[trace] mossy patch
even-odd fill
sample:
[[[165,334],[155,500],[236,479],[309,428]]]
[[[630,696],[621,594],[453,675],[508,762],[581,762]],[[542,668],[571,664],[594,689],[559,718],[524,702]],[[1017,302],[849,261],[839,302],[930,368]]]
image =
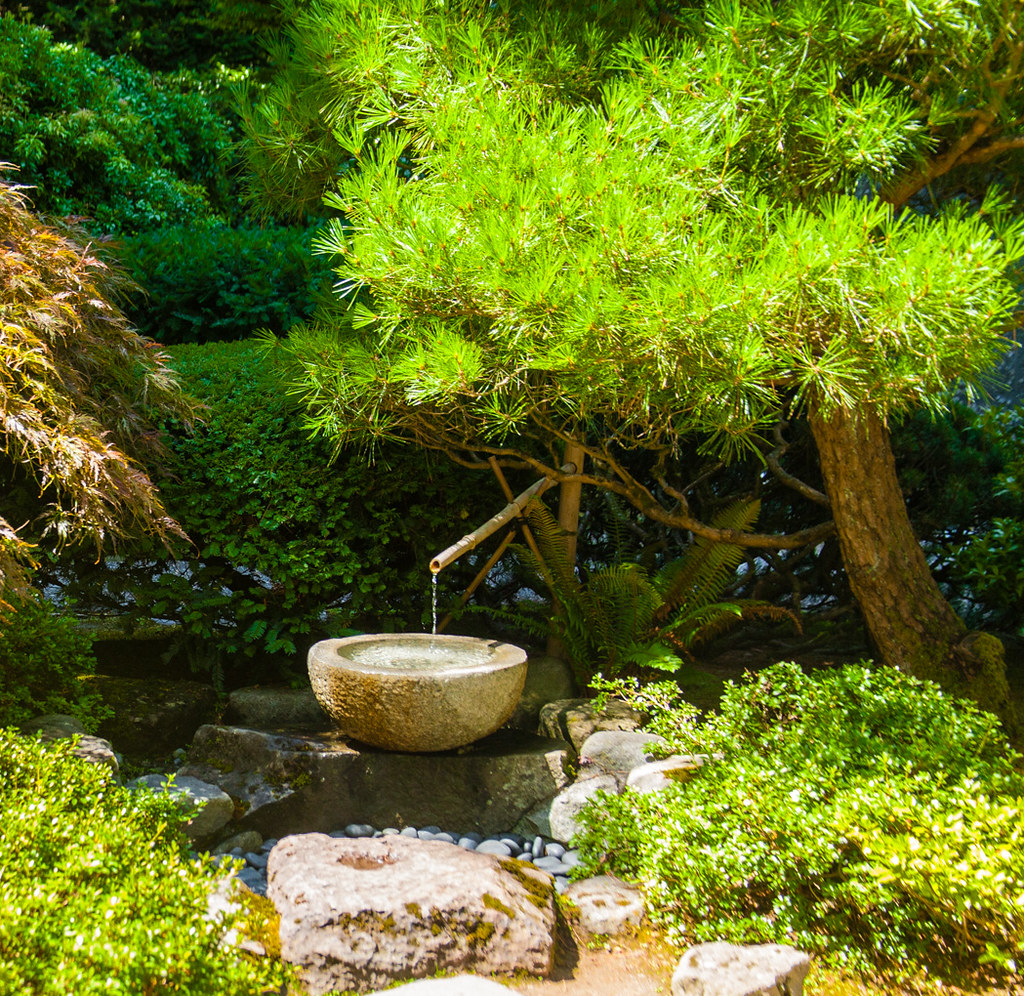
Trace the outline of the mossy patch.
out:
[[[553,883],[546,878],[531,870],[525,863],[512,859],[500,859],[499,864],[502,869],[514,877],[522,886],[526,892],[528,900],[539,909],[549,908],[552,904],[555,893]]]
[[[481,899],[485,907],[498,911],[510,919],[514,919],[516,915],[515,911],[506,905],[497,898],[489,893],[485,893]]]
[[[496,932],[496,928],[494,924],[488,921],[481,919],[470,924],[464,934],[470,947],[474,948],[482,946],[488,942]]]
[[[245,936],[262,944],[269,958],[279,959],[281,955],[280,937],[279,933],[280,917],[272,901],[266,897],[246,890],[240,890],[237,899],[245,912],[239,929]]]

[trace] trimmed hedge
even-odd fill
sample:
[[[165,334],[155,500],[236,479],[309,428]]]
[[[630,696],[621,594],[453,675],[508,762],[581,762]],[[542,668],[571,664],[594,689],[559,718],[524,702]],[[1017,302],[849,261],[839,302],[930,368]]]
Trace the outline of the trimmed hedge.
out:
[[[316,229],[276,226],[243,228],[171,226],[124,240],[122,244],[123,262],[134,280],[146,290],[146,296],[124,309],[139,332],[165,344],[237,340],[248,337],[258,327],[280,333],[309,318],[318,304],[329,300],[332,278],[330,258],[313,254],[310,245]]]
[[[1024,774],[995,717],[947,696],[936,686],[885,667],[847,666],[806,675],[795,665],[783,662],[726,688],[719,713],[702,719],[694,708],[678,701],[679,689],[666,683],[638,691],[614,686],[653,717],[647,728],[666,737],[668,751],[713,758],[689,778],[658,793],[603,796],[583,813],[581,874],[608,872],[645,883],[651,914],[680,943],[725,939],[739,943],[781,942],[823,954],[831,963],[908,977],[923,970],[936,979],[955,980],[964,973],[978,980],[991,971],[1004,981],[1024,964]]]

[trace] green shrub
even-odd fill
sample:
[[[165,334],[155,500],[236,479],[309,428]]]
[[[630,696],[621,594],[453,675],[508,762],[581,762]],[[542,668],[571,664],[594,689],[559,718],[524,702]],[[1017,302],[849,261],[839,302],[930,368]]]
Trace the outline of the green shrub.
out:
[[[279,28],[282,15],[278,4],[263,0],[177,0],[172,5],[163,0],[119,0],[115,2],[97,3],[78,0],[15,0],[7,5],[19,18],[46,25],[59,41],[85,45],[102,56],[129,55],[147,68],[162,71],[202,67],[211,63],[224,63],[231,66],[245,66],[266,62],[266,49],[257,36]]]
[[[230,229],[222,226],[199,229],[183,226],[174,226],[132,237],[123,242],[124,263],[135,281],[146,290],[146,296],[125,311],[141,333],[164,343],[190,343],[247,338],[256,328],[268,328],[279,333],[310,317],[319,300],[329,295],[332,279],[329,260],[310,251],[312,230],[280,227]]]
[[[168,551],[156,544],[114,561],[94,564],[86,552],[74,568],[73,596],[83,603],[131,613],[136,619],[160,618],[180,622],[179,648],[199,667],[217,667],[232,655],[299,655],[314,641],[344,628],[379,631],[426,629],[430,620],[430,558],[469,529],[480,504],[472,497],[480,479],[491,504],[500,508],[504,500],[493,481],[429,459],[411,446],[383,448],[371,464],[362,453],[346,452],[332,465],[329,445],[308,438],[295,402],[287,396],[273,364],[253,341],[173,347],[172,360],[186,390],[210,405],[207,424],[193,433],[172,432],[166,478],[159,484],[166,509],[183,527],[195,545]],[[472,556],[444,571],[445,592],[458,591],[474,571]],[[252,661],[239,664],[253,681]]]
[[[667,684],[627,695],[653,711],[650,729],[667,737],[672,751],[718,755],[691,778],[661,793],[606,796],[584,813],[583,874],[601,868],[644,883],[651,912],[678,939],[792,943],[853,967],[912,972],[924,967],[937,976],[990,964],[1012,973],[1024,954],[1024,777],[995,717],[944,696],[936,686],[909,678],[895,670],[850,666],[806,676],[793,664],[778,664],[727,688],[719,713],[703,721],[694,709],[675,704]]]
[[[93,730],[105,714],[99,696],[90,693],[78,676],[93,673],[97,664],[90,650],[90,640],[76,629],[74,618],[59,612],[40,597],[13,598],[11,606],[0,619],[0,726],[19,724],[35,716],[48,713],[73,714],[88,729]]]
[[[175,993],[206,996],[210,993],[248,995],[281,985],[280,963],[256,961],[220,940],[227,929],[240,925],[245,913],[207,915],[207,900],[223,873],[214,862],[190,860],[181,827],[187,817],[169,796],[127,789],[115,783],[108,768],[72,757],[70,740],[47,746],[8,730],[0,730],[0,873],[5,910],[0,920],[0,992],[44,996]]]
[[[173,223],[202,223],[222,216],[229,207],[230,184],[227,173],[231,141],[229,124],[213,110],[199,81],[183,73],[174,78],[152,74],[127,57],[115,56],[104,60],[89,50],[54,43],[47,29],[23,24],[7,14],[0,18],[0,144],[5,158],[21,168],[19,181],[33,186],[34,207],[43,214],[85,216],[97,232],[135,232]]]

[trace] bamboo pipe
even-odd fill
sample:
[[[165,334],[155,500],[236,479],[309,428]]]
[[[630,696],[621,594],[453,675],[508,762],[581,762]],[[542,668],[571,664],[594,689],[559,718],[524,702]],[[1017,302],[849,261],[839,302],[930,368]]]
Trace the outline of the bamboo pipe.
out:
[[[479,527],[437,555],[429,564],[430,571],[435,574],[473,548],[512,519],[521,515],[532,499],[542,494],[557,482],[549,478],[542,478],[525,490],[498,513]],[[577,471],[575,464],[567,463],[558,470],[563,474],[573,474]]]
[[[515,537],[515,530],[510,530],[494,552],[456,602],[452,608],[437,625],[435,633],[441,634],[452,619],[454,614],[468,602],[473,593],[504,553]]]

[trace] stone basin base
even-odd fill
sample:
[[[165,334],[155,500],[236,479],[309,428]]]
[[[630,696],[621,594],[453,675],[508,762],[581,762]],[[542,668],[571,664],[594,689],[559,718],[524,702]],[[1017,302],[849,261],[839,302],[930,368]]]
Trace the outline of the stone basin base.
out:
[[[335,731],[274,733],[239,727],[206,725],[198,730],[181,773],[214,784],[234,799],[237,816],[225,833],[254,829],[264,837],[282,837],[288,834],[333,831],[353,822],[395,827],[436,825],[489,834],[507,830],[569,784],[570,747],[563,741],[520,732],[501,731],[463,750],[434,754],[408,754],[353,746]]]
[[[422,634],[383,634],[326,640],[313,645],[307,658],[311,685],[318,702],[344,734],[370,746],[389,750],[418,753],[442,751],[470,744],[496,731],[513,714],[525,683],[527,654],[522,649],[506,643],[472,637]]]

